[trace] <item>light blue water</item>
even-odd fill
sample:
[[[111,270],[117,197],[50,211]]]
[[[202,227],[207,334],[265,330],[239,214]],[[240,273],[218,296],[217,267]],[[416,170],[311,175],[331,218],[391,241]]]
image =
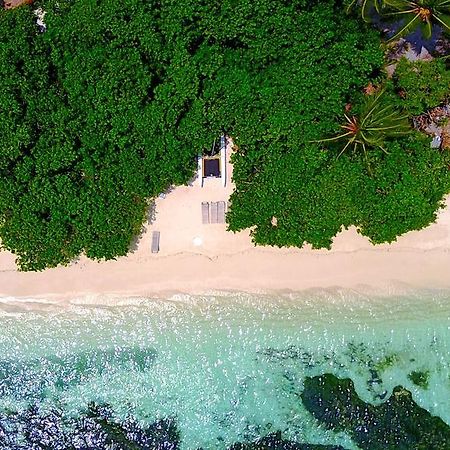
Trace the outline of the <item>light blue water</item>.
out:
[[[411,391],[417,404],[450,423],[450,292],[410,292],[404,296],[376,298],[351,291],[330,291],[310,291],[299,294],[274,295],[219,294],[202,297],[176,296],[169,299],[121,299],[120,304],[110,299],[106,304],[75,305],[27,310],[18,303],[0,303],[0,410],[16,411],[34,402],[48,409],[57,407],[66,414],[75,415],[91,401],[110,404],[121,418],[130,413],[145,424],[160,418],[173,417],[177,421],[183,449],[223,449],[237,441],[250,441],[271,432],[281,430],[286,438],[300,442],[340,444],[349,449],[357,448],[345,434],[323,429],[305,409],[299,398],[304,377],[328,373],[351,378],[360,397],[366,402],[379,403],[389,396],[395,386],[401,385]],[[407,375],[414,371],[428,373],[428,389],[415,385]]]

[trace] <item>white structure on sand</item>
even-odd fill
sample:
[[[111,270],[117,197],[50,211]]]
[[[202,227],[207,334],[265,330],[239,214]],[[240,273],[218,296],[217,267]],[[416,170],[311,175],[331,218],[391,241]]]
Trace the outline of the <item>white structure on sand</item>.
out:
[[[210,154],[199,154],[198,159],[198,175],[199,185],[203,187],[204,178],[220,178],[223,186],[226,187],[226,149],[227,141],[224,134],[220,138],[219,148],[216,147],[216,141],[213,145]]]

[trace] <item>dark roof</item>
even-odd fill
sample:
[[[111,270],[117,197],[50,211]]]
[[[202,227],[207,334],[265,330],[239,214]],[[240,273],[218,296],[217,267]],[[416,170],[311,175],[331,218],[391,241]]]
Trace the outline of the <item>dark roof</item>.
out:
[[[221,176],[220,169],[220,161],[218,158],[210,159],[205,158],[204,161],[204,177],[219,177]]]

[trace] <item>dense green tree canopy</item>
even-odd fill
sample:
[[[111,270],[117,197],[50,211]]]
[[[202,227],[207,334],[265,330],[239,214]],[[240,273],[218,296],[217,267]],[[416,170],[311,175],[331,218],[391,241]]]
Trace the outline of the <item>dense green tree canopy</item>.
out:
[[[395,89],[401,94],[396,102],[411,114],[421,114],[426,110],[440,105],[450,98],[450,72],[447,68],[446,62],[442,59],[435,59],[431,61],[419,61],[410,62],[406,58],[402,58],[398,63],[393,78]]]
[[[254,241],[260,244],[329,246],[340,227],[355,224],[375,242],[393,240],[400,233],[429,224],[449,183],[445,158],[416,136],[389,143],[389,156],[374,153],[375,175],[370,177],[360,156],[349,153],[336,160],[336,150],[313,141],[336,132],[346,103],[358,102],[362,88],[372,79],[379,78],[383,60],[379,36],[364,23],[342,13],[342,6],[332,0],[263,0],[251,1],[221,0],[72,0],[47,1],[40,4],[46,11],[47,32],[40,33],[30,7],[0,13],[0,235],[3,247],[16,253],[19,266],[25,270],[36,270],[67,263],[82,252],[95,259],[112,258],[127,253],[132,238],[140,231],[150,199],[173,184],[184,184],[194,175],[196,154],[223,131],[233,137],[238,149],[234,157],[236,190],[232,197],[228,220],[231,231],[254,226]],[[273,215],[278,218],[278,227],[270,225]]]

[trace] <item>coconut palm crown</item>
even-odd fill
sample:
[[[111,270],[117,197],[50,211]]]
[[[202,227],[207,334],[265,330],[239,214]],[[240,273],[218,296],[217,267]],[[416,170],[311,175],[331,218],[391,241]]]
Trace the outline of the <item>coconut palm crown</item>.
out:
[[[418,0],[414,1],[404,0],[382,0],[388,10],[393,10],[394,12],[388,13],[389,16],[397,16],[405,18],[403,24],[399,30],[390,40],[394,40],[413,31],[420,26],[423,35],[425,39],[431,38],[433,25],[439,25],[445,31],[450,32],[450,0]]]
[[[394,17],[398,16],[404,19],[402,26],[399,30],[390,40],[394,40],[411,32],[420,27],[425,39],[431,38],[433,25],[439,25],[445,32],[450,32],[450,0],[417,0],[413,1],[407,0],[351,0],[346,9],[348,13],[356,5],[360,5],[361,9],[361,15],[364,21],[371,22],[373,18],[373,9],[381,16],[389,16]]]
[[[322,142],[342,141],[343,145],[338,157],[344,153],[347,149],[352,149],[355,151],[362,151],[367,162],[369,157],[367,153],[370,148],[378,148],[387,153],[385,146],[386,141],[399,136],[408,134],[411,130],[407,115],[403,114],[391,104],[385,101],[383,97],[384,90],[382,90],[374,95],[368,96],[360,112],[357,116],[350,116],[344,113],[345,123],[340,126],[345,131],[337,136],[317,141]]]

